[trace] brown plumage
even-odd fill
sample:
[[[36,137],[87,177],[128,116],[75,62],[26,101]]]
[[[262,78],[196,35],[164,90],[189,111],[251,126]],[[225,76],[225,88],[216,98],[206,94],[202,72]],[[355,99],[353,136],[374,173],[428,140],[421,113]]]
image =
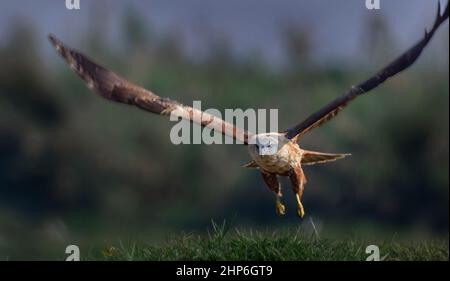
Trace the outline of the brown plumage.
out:
[[[275,132],[257,135],[239,128],[219,118],[167,98],[163,98],[130,82],[111,71],[99,65],[81,53],[67,47],[53,36],[49,36],[51,43],[71,67],[84,81],[91,90],[103,97],[113,101],[136,106],[144,110],[161,115],[171,115],[191,121],[220,132],[233,138],[238,142],[247,145],[251,156],[253,160],[243,167],[256,168],[260,170],[264,181],[274,193],[276,198],[276,210],[279,215],[285,214],[285,208],[281,203],[281,187],[278,180],[278,176],[285,176],[290,178],[297,202],[297,212],[300,217],[304,217],[304,210],[301,200],[306,179],[302,169],[302,165],[310,165],[334,161],[350,154],[334,154],[310,151],[301,149],[297,143],[302,136],[313,129],[320,126],[334,117],[354,99],[375,88],[389,78],[406,69],[415,62],[438,28],[449,16],[448,2],[444,12],[441,16],[440,6],[433,26],[429,32],[426,31],[424,37],[417,43],[400,56],[370,78],[354,87],[319,110],[302,122],[282,132]]]
[[[231,137],[241,143],[247,144],[247,140],[251,134],[223,120],[212,115],[182,104],[168,98],[163,98],[146,89],[138,86],[130,82],[124,78],[94,62],[86,56],[79,52],[67,47],[53,35],[49,35],[49,39],[55,48],[66,61],[69,65],[84,81],[91,90],[103,97],[113,101],[136,106],[144,110],[154,113],[167,116],[173,115],[208,127]]]

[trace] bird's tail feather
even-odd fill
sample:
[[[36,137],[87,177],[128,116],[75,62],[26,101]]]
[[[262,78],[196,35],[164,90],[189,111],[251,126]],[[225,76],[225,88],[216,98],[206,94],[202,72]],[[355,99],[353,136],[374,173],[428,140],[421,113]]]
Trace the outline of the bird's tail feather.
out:
[[[334,161],[351,155],[352,154],[339,154],[325,153],[312,151],[304,150],[303,153],[301,163],[303,165],[312,165],[317,164]]]

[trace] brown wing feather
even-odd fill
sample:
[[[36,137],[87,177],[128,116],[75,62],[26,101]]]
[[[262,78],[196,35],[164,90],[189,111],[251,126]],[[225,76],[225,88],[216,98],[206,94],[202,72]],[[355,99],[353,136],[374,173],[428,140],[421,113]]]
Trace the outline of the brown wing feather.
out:
[[[84,55],[72,49],[67,47],[60,41],[53,36],[49,34],[49,40],[74,71],[81,77],[90,89],[104,98],[117,102],[133,105],[150,112],[162,115],[174,115],[191,121],[220,132],[231,137],[244,144],[247,144],[250,137],[250,133],[235,126],[217,117],[188,106],[183,105],[176,101],[167,98],[163,98],[146,89],[140,87],[130,82],[111,71],[99,65]]]
[[[412,47],[369,79],[358,85],[352,88],[342,96],[337,98],[313,114],[301,123],[285,131],[286,137],[297,140],[306,133],[320,126],[335,116],[351,101],[357,97],[375,88],[389,78],[406,69],[414,63],[430,40],[438,28],[449,16],[449,8],[448,3],[443,14],[441,15],[440,5],[438,5],[438,12],[433,26],[430,32],[425,31],[424,37]]]

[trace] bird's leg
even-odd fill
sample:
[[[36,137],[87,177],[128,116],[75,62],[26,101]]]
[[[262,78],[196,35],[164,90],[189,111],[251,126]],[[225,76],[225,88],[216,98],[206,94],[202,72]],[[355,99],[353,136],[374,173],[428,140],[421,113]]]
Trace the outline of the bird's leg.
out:
[[[299,217],[303,218],[305,213],[303,205],[301,201],[301,198],[303,194],[304,189],[304,185],[306,182],[306,177],[305,177],[302,169],[300,164],[297,164],[289,176],[292,184],[293,190],[296,196],[297,204],[297,213]]]
[[[275,194],[275,198],[276,214],[280,216],[285,214],[285,207],[281,202],[281,195],[282,197],[281,191],[281,187],[276,174],[272,173],[268,173],[263,171],[261,173],[264,180],[264,181],[267,185]]]
[[[285,207],[281,202],[280,197],[281,199],[281,193],[278,193],[274,196],[276,196],[275,202],[276,206],[276,211],[277,215],[281,216],[285,214]]]
[[[301,196],[298,192],[296,195],[297,205],[297,213],[300,218],[303,218],[305,214],[304,208],[302,203],[301,202]]]

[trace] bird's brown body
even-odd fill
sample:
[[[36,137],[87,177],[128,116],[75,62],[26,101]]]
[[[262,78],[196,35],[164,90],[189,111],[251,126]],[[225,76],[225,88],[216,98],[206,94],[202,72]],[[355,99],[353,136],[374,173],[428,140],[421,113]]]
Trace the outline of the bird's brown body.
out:
[[[270,173],[274,173],[278,175],[285,176],[290,174],[294,166],[301,163],[302,151],[297,143],[285,138],[280,134],[276,133],[266,134],[266,137],[269,136],[268,138],[277,142],[276,146],[277,150],[273,153],[269,153],[261,155],[257,150],[255,146],[249,145],[250,154],[255,162],[259,167],[263,171]]]
[[[265,183],[274,192],[276,199],[276,211],[278,215],[284,215],[285,211],[285,207],[281,202],[281,186],[278,180],[278,176],[286,176],[290,178],[293,190],[296,195],[298,215],[303,218],[304,214],[304,210],[301,199],[306,181],[304,174],[301,167],[301,162],[303,151],[297,143],[285,138],[283,134],[273,133],[262,136],[270,146],[272,140],[276,145],[276,152],[261,155],[259,146],[250,144],[249,146],[249,150],[254,162],[260,170]]]
[[[276,198],[276,208],[277,214],[282,215],[285,213],[285,208],[280,199],[282,195],[281,190],[281,186],[278,180],[278,176],[282,176],[289,177],[292,185],[292,189],[296,196],[297,204],[297,212],[300,217],[304,217],[304,209],[301,200],[306,182],[306,178],[302,169],[302,164],[308,165],[333,161],[349,155],[350,154],[334,154],[315,152],[301,149],[296,141],[285,137],[284,133],[271,133],[254,135],[249,141],[248,147],[250,154],[253,159],[250,163],[246,164],[245,167],[259,169],[266,184],[274,193]]]

